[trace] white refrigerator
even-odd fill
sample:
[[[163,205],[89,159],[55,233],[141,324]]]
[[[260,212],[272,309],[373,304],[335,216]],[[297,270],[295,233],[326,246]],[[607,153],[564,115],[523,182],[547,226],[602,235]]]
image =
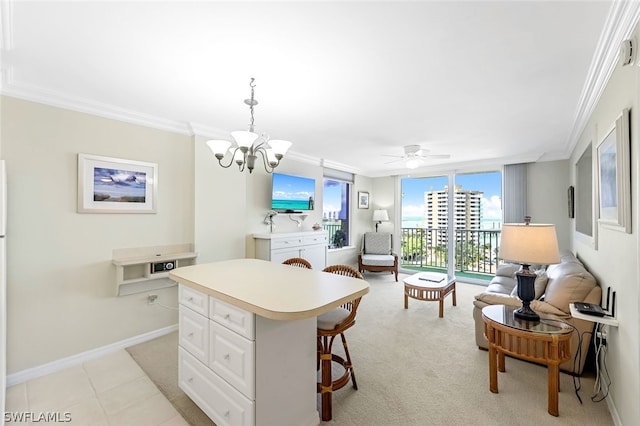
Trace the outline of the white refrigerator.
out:
[[[6,186],[6,177],[5,160],[0,160],[0,412],[3,416],[0,420],[0,424],[4,425],[5,400],[6,388],[6,213],[7,209]]]

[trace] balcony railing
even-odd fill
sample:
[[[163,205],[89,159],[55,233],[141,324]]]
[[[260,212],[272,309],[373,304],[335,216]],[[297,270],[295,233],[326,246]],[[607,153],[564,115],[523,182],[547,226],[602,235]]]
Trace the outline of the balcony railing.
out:
[[[489,276],[495,274],[497,266],[500,230],[455,229],[452,243],[455,243],[455,271],[459,272],[485,275]],[[412,269],[447,269],[449,236],[446,228],[402,228],[400,258],[400,266]]]

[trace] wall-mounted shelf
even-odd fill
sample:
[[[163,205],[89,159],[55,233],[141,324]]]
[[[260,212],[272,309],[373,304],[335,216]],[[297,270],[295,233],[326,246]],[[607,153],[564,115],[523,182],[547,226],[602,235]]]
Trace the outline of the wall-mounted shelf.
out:
[[[615,318],[606,316],[602,317],[598,316],[583,314],[577,311],[573,303],[570,303],[569,306],[572,317],[580,319],[598,323],[607,325],[615,327],[618,327],[619,323]]]
[[[116,267],[116,295],[121,296],[155,290],[174,286],[177,284],[168,278],[170,270],[180,267],[194,264],[197,254],[193,250],[193,244],[178,244],[174,245],[124,249],[114,249],[112,262]]]

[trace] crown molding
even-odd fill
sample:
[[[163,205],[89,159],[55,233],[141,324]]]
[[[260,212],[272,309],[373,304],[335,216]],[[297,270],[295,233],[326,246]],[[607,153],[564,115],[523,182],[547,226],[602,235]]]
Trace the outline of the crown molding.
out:
[[[565,158],[569,158],[586,127],[605,88],[619,61],[619,46],[622,41],[631,37],[640,19],[640,2],[636,1],[614,0],[596,48],[579,101],[574,120],[574,125],[568,140],[564,154]]]
[[[179,121],[171,120],[142,113],[87,99],[66,94],[61,92],[50,90],[35,86],[16,82],[13,75],[13,69],[9,67],[3,70],[0,86],[0,94],[70,110],[148,127],[181,134],[191,134],[191,128],[188,123]]]
[[[230,140],[230,135],[228,131],[224,131],[220,129],[213,127],[193,122],[187,123],[189,127],[189,131],[190,135],[195,136],[199,136],[208,139],[221,139]]]

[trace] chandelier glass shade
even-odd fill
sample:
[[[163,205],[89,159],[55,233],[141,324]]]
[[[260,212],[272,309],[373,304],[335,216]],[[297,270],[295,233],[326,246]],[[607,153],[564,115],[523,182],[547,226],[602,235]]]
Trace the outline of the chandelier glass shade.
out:
[[[241,172],[248,168],[250,174],[253,170],[259,154],[262,158],[262,162],[267,173],[272,173],[293,143],[283,140],[271,139],[265,134],[260,135],[254,132],[254,106],[258,104],[254,97],[255,79],[251,78],[250,86],[251,88],[251,98],[244,101],[250,107],[251,119],[248,131],[237,131],[231,132],[233,142],[225,140],[208,140],[207,144],[218,161],[220,166],[224,168],[230,167],[233,163],[237,164]],[[230,154],[228,164],[222,163],[228,152]]]

